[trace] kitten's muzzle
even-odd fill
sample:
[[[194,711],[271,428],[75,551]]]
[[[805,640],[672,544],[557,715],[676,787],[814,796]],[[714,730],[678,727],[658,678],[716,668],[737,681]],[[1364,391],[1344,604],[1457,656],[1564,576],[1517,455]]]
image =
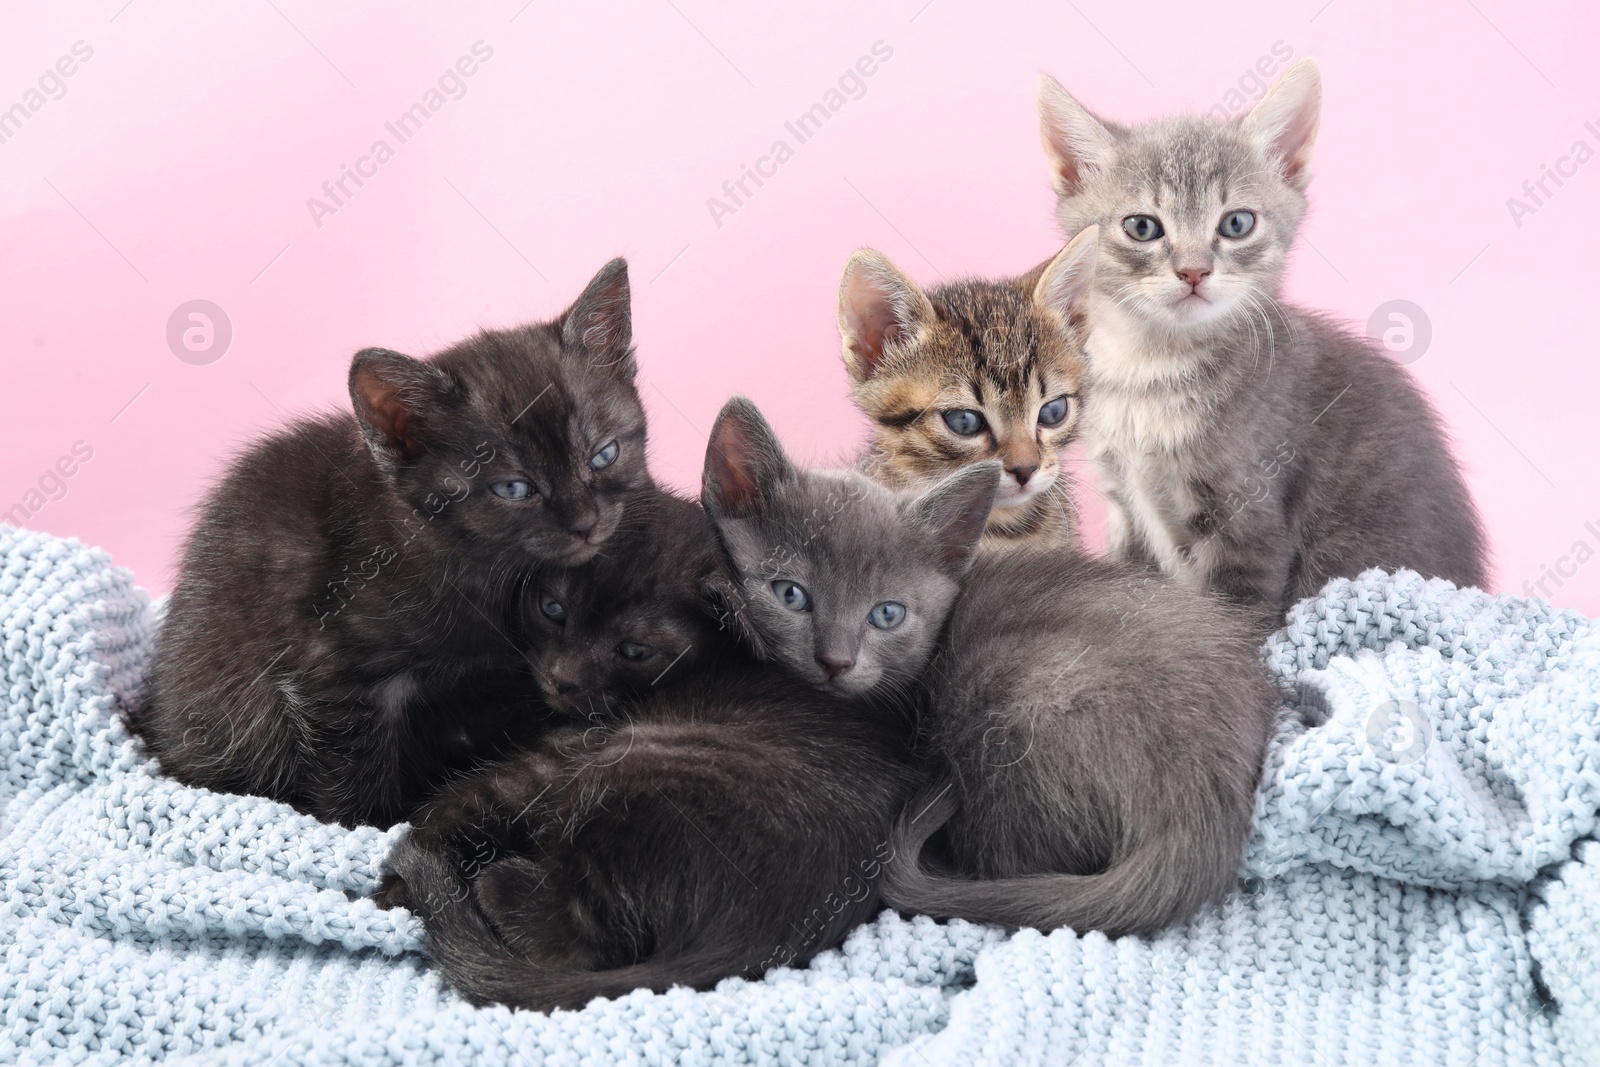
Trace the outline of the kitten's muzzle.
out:
[[[558,566],[577,567],[589,562],[597,555],[603,544],[603,539],[593,541],[583,538],[574,538],[558,546],[545,549],[541,554],[547,561]]]
[[[581,510],[568,517],[565,523],[567,531],[581,537],[587,537],[599,522],[599,510],[591,506]]]
[[[843,674],[854,667],[854,658],[845,654],[833,652],[819,652],[815,658],[818,665],[822,667],[827,679],[830,683],[834,682]]]
[[[1018,486],[1025,488],[1029,480],[1039,469],[1039,464],[1035,462],[1030,464],[1020,464],[1016,466],[1009,466],[1005,467],[1005,473],[1014,478]]]
[[[999,488],[993,505],[998,510],[1020,507],[1051,488],[1057,479],[1054,471],[1041,475],[1036,468],[1026,479],[1018,480],[1014,474],[1009,477],[1002,473]]]
[[[603,689],[587,689],[575,683],[559,680],[553,680],[543,686],[546,703],[553,712],[577,720],[592,721],[609,715],[613,694]]]

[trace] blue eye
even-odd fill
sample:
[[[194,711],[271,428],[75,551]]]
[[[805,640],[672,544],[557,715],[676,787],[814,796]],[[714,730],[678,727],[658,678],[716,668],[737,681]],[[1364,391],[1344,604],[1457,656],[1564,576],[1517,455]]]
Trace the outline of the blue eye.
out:
[[[541,596],[540,609],[545,616],[555,622],[565,622],[566,614],[563,606],[559,602],[548,596]]]
[[[984,420],[981,414],[970,409],[956,409],[942,412],[942,417],[949,430],[961,436],[973,436],[982,430],[984,426]]]
[[[525,480],[506,480],[492,483],[489,488],[495,495],[507,500],[520,500],[528,498],[533,492],[531,485]]]
[[[869,613],[868,620],[871,625],[881,630],[889,630],[895,628],[903,622],[907,613],[905,606],[896,602],[883,602],[874,606]]]
[[[1065,395],[1050,401],[1041,407],[1038,417],[1038,422],[1045,426],[1054,426],[1060,424],[1066,416],[1068,408],[1068,399]]]
[[[1152,241],[1164,235],[1164,230],[1159,220],[1152,216],[1139,214],[1129,216],[1123,220],[1123,228],[1125,233],[1135,241],[1144,242]]]
[[[771,583],[771,588],[781,604],[789,610],[796,612],[803,612],[810,610],[810,601],[806,590],[798,584],[787,580],[778,580]]]
[[[624,640],[617,646],[616,651],[625,659],[636,662],[646,659],[651,655],[652,649],[648,646],[635,642]]]
[[[599,470],[609,466],[617,459],[619,448],[617,441],[611,440],[589,459],[589,467],[593,470]]]
[[[1223,236],[1231,238],[1241,238],[1252,231],[1257,218],[1253,212],[1245,210],[1235,210],[1224,216],[1218,228],[1218,233]]]

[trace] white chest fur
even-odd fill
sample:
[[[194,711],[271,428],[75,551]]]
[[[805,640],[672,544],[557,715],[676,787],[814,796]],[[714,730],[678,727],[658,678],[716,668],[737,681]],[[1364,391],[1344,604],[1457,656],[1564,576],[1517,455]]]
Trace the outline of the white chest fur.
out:
[[[1202,507],[1189,488],[1193,483],[1189,462],[1207,426],[1209,404],[1191,388],[1193,366],[1203,355],[1155,351],[1121,315],[1113,312],[1100,317],[1087,345],[1093,384],[1085,409],[1087,440],[1101,477],[1112,494],[1110,522],[1111,548],[1120,555],[1134,538],[1142,541],[1166,574],[1198,584],[1204,583],[1188,532],[1190,522]]]

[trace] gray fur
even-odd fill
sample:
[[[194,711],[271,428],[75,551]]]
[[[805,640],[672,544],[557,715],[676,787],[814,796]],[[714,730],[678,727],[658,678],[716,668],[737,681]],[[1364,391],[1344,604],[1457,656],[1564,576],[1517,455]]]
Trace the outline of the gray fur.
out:
[[[895,839],[884,888],[885,901],[902,910],[1009,926],[1148,935],[1184,919],[1234,886],[1277,695],[1260,667],[1250,626],[1242,612],[1136,567],[1063,553],[1032,550],[979,557],[925,678],[931,744],[949,766],[946,781],[910,806]],[[922,867],[923,843],[942,826],[943,872]]]
[[[852,471],[798,471],[748,400],[726,405],[710,437],[703,500],[734,563],[744,621],[758,645],[818,687],[831,683],[815,661],[824,650],[853,642],[856,666],[830,684],[856,695],[885,693],[920,677],[934,762],[949,769],[943,784],[909,806],[890,850],[884,900],[906,910],[1010,925],[1148,933],[1180,920],[1233,885],[1275,701],[1243,612],[1145,571],[1057,550],[1025,548],[971,558],[995,495],[995,464],[966,467],[920,497],[898,494]],[[889,599],[908,605],[907,621],[895,630],[875,631],[864,621],[871,604]],[[954,873],[930,874],[920,864],[923,843],[942,826]],[[798,581],[811,591],[812,612],[789,612],[769,588],[776,579]]]
[[[991,462],[964,468],[918,496],[895,492],[851,470],[800,470],[793,465],[757,409],[747,399],[735,398],[725,406],[710,437],[702,502],[715,522],[737,573],[747,624],[764,652],[816,686],[855,696],[895,693],[910,686],[931,653],[984,527],[998,483],[998,464]],[[797,613],[782,606],[771,585],[780,579],[799,583],[810,595],[812,610]],[[883,601],[904,604],[907,616],[895,629],[879,630],[868,624],[869,611]],[[829,659],[851,664],[832,678],[823,663]]]
[[[1283,267],[1306,208],[1307,166],[1318,123],[1320,84],[1314,62],[1302,59],[1248,114],[1225,123],[1184,115],[1128,128],[1097,119],[1048,77],[1040,83],[1041,122],[1059,201],[1059,222],[1068,236],[1098,223],[1101,253],[1090,310],[1089,366],[1084,433],[1109,500],[1112,553],[1152,565],[1193,585],[1259,606],[1275,616],[1335,576],[1352,576],[1368,567],[1409,568],[1464,585],[1484,584],[1486,547],[1481,524],[1433,409],[1407,374],[1348,328],[1279,300]],[[1123,221],[1136,213],[1160,218],[1166,235],[1141,244],[1124,232]],[[1240,239],[1218,235],[1219,220],[1237,208],[1255,212],[1255,229]],[[1195,287],[1180,271],[1209,272]]]
[[[896,710],[817,691],[773,664],[756,662],[715,619],[715,605],[729,606],[727,562],[701,508],[663,494],[630,504],[626,524],[594,561],[565,575],[542,574],[523,602],[545,621],[530,634],[530,658],[555,707],[572,718],[514,755],[449,783],[417,811],[375,899],[382,907],[406,906],[426,924],[429,952],[448,981],[467,999],[539,1010],[581,1007],[595,996],[620,996],[636,988],[708,987],[733,974],[754,977],[777,965],[801,967],[879,910],[877,890],[893,824],[919,780],[909,749],[910,729]],[[653,645],[652,656],[630,655],[623,645]]]

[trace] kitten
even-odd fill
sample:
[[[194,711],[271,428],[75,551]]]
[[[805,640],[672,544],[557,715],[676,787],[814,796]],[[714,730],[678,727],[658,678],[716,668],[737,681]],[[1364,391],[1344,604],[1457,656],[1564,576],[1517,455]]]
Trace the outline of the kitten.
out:
[[[867,474],[893,487],[925,485],[960,466],[1000,459],[999,491],[982,544],[986,548],[1049,544],[1071,547],[1078,542],[1077,513],[1060,455],[1079,427],[1084,325],[1081,303],[1091,284],[1096,248],[1087,233],[1024,278],[999,282],[971,280],[936,287],[925,293],[880,253],[869,249],[857,252],[847,265],[840,287],[839,322],[844,362],[852,381],[854,402],[873,421],[872,439],[862,465]]]
[[[813,683],[881,699],[919,677],[934,760],[949,765],[951,786],[906,809],[914,818],[888,849],[887,903],[940,916],[1048,928],[1067,924],[1115,933],[1156,929],[1181,919],[1234,884],[1277,695],[1259,666],[1253,635],[1237,610],[1143,571],[1047,547],[986,554],[969,565],[970,540],[982,531],[995,494],[996,463],[960,468],[927,497],[912,502],[852,472],[797,471],[751,407],[734,400],[711,436],[705,501],[737,571],[744,618],[772,657]],[[917,861],[925,838],[943,824],[958,878],[927,875]],[[907,550],[919,526],[944,533],[944,542]]]
[[[569,310],[554,322],[480,334],[423,361],[377,348],[356,354],[348,377],[354,413],[301,421],[251,447],[211,494],[189,543],[153,664],[148,701],[131,723],[168,774],[190,785],[270,796],[331,822],[387,826],[402,819],[453,768],[470,764],[480,749],[537,714],[511,613],[523,575],[541,564],[576,565],[594,556],[617,529],[629,500],[653,485],[645,464],[645,417],[635,389],[626,263],[607,263]]]
[[[1190,583],[1258,606],[1275,617],[1335,576],[1352,576],[1369,567],[1410,568],[1466,586],[1485,583],[1486,551],[1482,527],[1435,413],[1408,374],[1344,326],[1279,301],[1282,271],[1306,206],[1309,159],[1319,120],[1320,80],[1315,63],[1306,58],[1293,65],[1250,112],[1226,123],[1187,115],[1130,127],[1099,121],[1050,78],[1040,80],[1041,128],[1059,199],[1059,222],[1068,235],[1098,223],[1100,256],[1089,312],[1089,408],[1083,428],[1110,502],[1112,550]]]
[[[732,639],[739,630],[731,624],[738,599],[711,526],[700,506],[664,492],[656,492],[630,503],[625,523],[601,557],[584,567],[541,571],[529,585],[523,601],[523,633],[528,644],[531,668],[544,701],[554,712],[575,721],[603,722],[618,717],[620,708],[647,695],[655,686],[747,658]]]
[[[948,767],[944,782],[913,803],[896,832],[884,888],[885,902],[902,910],[1017,928],[1099,930],[1109,935],[1150,934],[1184,920],[1236,884],[1277,696],[1262,668],[1246,613],[1137,567],[1061,552],[1031,551],[982,557],[974,564],[925,679],[928,740]],[[942,840],[930,852],[945,869],[932,873],[921,865],[924,842],[942,826]]]
[[[863,698],[894,701],[914,684],[938,639],[995,496],[998,466],[992,462],[961,468],[918,497],[889,490],[856,471],[796,469],[752,403],[738,397],[726,405],[708,446],[703,500],[737,572],[746,625],[761,651],[815,687]]]
[[[917,780],[907,747],[908,724],[890,711],[844,695],[854,683],[815,688],[776,666],[759,664],[732,642],[744,629],[742,589],[778,602],[772,580],[731,576],[705,513],[681,504],[656,510],[652,522],[583,569],[530,591],[529,603],[550,628],[535,644],[536,674],[563,705],[593,724],[556,731],[539,746],[444,789],[390,859],[397,876],[379,894],[380,903],[412,906],[428,927],[430,952],[454,986],[471,1000],[547,1011],[641,988],[706,987],[726,977],[802,963],[835,944],[878,908],[877,887],[893,822]],[[734,401],[718,420],[707,461],[705,499],[748,546],[762,529],[797,530],[788,517],[837,493],[837,481],[796,473],[753,407]],[[860,532],[906,559],[905,573],[916,574],[913,553],[928,553],[921,569],[958,570],[981,533],[982,513],[963,499],[993,496],[993,473],[979,470],[979,478],[939,486],[917,501],[838,523],[832,530]],[[769,543],[761,558],[811,559],[815,542]],[[717,605],[736,626],[719,634],[707,628]],[[783,637],[769,633],[767,649],[782,649]],[[897,606],[917,598],[894,588]]]

